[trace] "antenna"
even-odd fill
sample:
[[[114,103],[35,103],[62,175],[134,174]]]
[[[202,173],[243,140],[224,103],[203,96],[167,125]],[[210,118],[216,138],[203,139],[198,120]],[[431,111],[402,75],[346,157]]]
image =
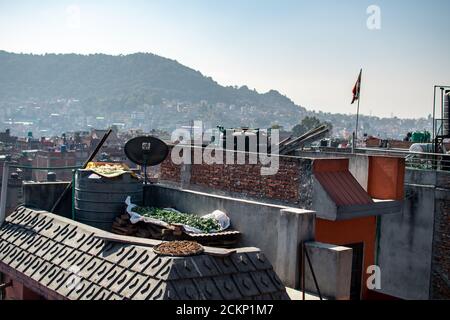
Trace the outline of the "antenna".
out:
[[[161,140],[155,137],[151,136],[139,136],[128,141],[125,145],[124,149],[125,153],[129,160],[136,164],[140,165],[144,167],[144,183],[147,184],[147,166],[154,166],[164,161],[169,153],[169,149],[167,145]]]

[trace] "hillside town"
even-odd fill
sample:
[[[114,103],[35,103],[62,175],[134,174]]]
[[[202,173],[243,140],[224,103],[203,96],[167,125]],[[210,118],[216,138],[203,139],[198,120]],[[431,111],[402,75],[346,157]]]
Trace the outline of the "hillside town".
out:
[[[405,305],[410,312],[425,305],[414,300],[450,302],[450,121],[449,44],[442,32],[449,29],[450,1],[438,0],[432,4],[419,0],[380,1],[376,5],[357,1],[182,1],[85,1],[0,1],[0,309],[20,317],[25,312],[46,316],[95,316],[89,306],[108,319],[112,313],[119,318],[137,317],[142,306],[143,317],[210,318],[283,318],[303,315],[309,307],[316,317],[327,311],[336,316],[335,307],[350,308],[339,315],[361,315],[368,311],[383,318],[383,302],[393,306]],[[371,311],[361,301],[376,301]],[[438,302],[428,309],[437,312]],[[50,307],[43,301],[57,301]],[[129,300],[145,302],[131,305]]]

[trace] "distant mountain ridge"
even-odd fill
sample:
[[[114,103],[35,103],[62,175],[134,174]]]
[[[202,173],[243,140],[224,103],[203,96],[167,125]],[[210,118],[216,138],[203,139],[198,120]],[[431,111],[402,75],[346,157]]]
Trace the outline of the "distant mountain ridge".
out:
[[[102,54],[81,55],[77,54],[48,54],[42,55],[9,53],[0,50],[0,107],[8,108],[8,114],[3,116],[4,127],[8,127],[9,119],[34,121],[39,130],[46,129],[49,125],[53,131],[75,129],[75,126],[103,126],[118,122],[129,122],[128,127],[140,127],[144,129],[158,129],[171,130],[179,126],[188,124],[190,120],[201,120],[207,122],[212,126],[221,125],[229,127],[245,126],[265,128],[278,124],[290,129],[301,121],[306,115],[318,117],[322,121],[332,122],[336,135],[348,135],[353,129],[355,120],[353,115],[337,114],[309,111],[295,103],[287,97],[274,90],[262,94],[250,89],[246,86],[239,87],[223,86],[199,72],[172,60],[149,53],[142,53],[114,56]],[[361,129],[370,134],[394,137],[398,138],[410,131],[432,128],[430,119],[381,119],[377,117],[360,116]],[[60,111],[61,106],[50,102],[56,99],[78,99],[79,103],[71,105],[58,120],[62,122],[58,127],[46,118],[49,114]],[[20,110],[21,103],[35,101],[42,105],[42,109],[34,114]],[[105,119],[100,123],[91,119]],[[76,118],[78,123],[72,122]]]
[[[119,56],[113,56],[102,54],[83,55],[73,54],[47,54],[43,55],[23,54],[17,54],[0,51],[0,100],[13,98],[18,99],[38,98],[43,100],[57,98],[75,98],[80,99],[95,98],[100,99],[121,98],[132,95],[137,96],[143,96],[143,102],[156,103],[163,99],[194,103],[204,100],[212,104],[218,103],[233,104],[239,106],[254,106],[258,108],[281,108],[300,115],[305,109],[295,105],[290,99],[274,90],[261,94],[249,89],[245,86],[239,88],[222,86],[210,78],[173,60],[167,59],[153,54],[141,53]]]

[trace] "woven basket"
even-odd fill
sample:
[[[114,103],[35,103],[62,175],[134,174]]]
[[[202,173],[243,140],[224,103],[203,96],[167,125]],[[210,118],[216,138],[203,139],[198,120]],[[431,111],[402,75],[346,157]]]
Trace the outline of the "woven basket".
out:
[[[192,256],[200,254],[204,252],[204,247],[196,242],[190,241],[174,241],[170,242],[165,242],[153,247],[153,251],[158,255],[171,256]]]

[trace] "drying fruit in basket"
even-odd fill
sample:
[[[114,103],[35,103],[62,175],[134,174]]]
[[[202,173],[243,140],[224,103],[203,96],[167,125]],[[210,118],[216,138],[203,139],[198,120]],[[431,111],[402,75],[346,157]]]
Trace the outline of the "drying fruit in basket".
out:
[[[157,245],[153,249],[157,254],[175,256],[185,256],[194,255],[202,253],[204,249],[201,245],[196,242],[190,241],[173,241],[171,242],[167,242]]]
[[[127,165],[120,163],[95,162],[90,162],[86,167],[87,170],[90,170],[101,176],[109,178],[116,177],[126,173],[131,173],[134,177],[134,173],[131,172],[129,167]]]
[[[181,224],[189,226],[200,230],[203,232],[208,233],[216,231],[221,230],[221,226],[217,220],[212,218],[203,218],[192,214],[180,213],[175,211],[164,209],[149,207],[142,207],[136,206],[131,209],[137,213],[144,217],[154,218],[155,219],[160,220],[169,224]]]

